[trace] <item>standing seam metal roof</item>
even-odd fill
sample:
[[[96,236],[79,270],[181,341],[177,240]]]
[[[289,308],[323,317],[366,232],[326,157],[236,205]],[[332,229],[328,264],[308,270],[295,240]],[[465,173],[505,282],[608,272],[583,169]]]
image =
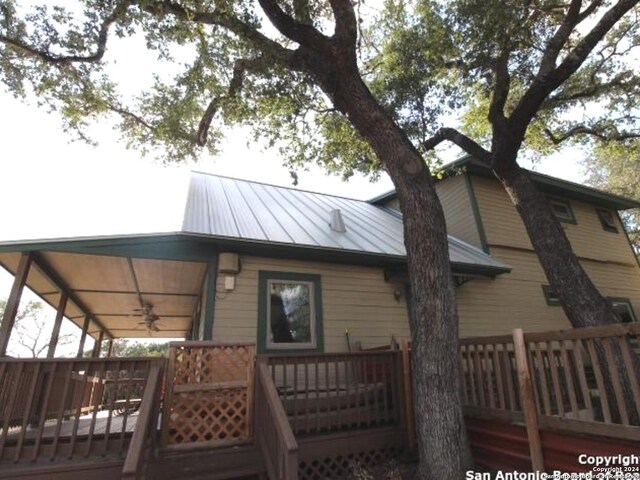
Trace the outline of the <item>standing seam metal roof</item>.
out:
[[[331,249],[338,251],[402,257],[406,256],[401,213],[393,210],[373,205],[368,202],[330,195],[195,172],[191,176],[182,230],[186,233],[193,233],[208,236],[257,241],[283,245],[289,244],[298,246]],[[508,270],[509,266],[491,257],[481,250],[449,235],[449,250],[451,262]],[[329,226],[330,214],[333,209],[340,209],[346,226],[346,232],[335,232]]]

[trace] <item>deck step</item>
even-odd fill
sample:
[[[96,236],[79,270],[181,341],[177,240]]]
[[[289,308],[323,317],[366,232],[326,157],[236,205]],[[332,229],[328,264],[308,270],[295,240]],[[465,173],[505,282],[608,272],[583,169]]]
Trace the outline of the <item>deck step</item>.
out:
[[[186,450],[174,451],[165,450],[158,452],[157,457],[151,460],[149,467],[148,478],[160,480],[184,480],[188,479],[199,480],[218,480],[237,479],[256,476],[264,472],[264,468],[259,454],[254,444],[241,446],[191,451]]]
[[[347,428],[355,428],[359,425],[363,427],[380,426],[386,424],[394,423],[394,411],[389,409],[386,410],[380,406],[346,408],[342,408],[338,410],[315,412],[310,410],[309,414],[301,413],[297,415],[293,414],[288,415],[289,422],[295,434],[312,433],[324,431]]]
[[[57,480],[83,480],[87,479],[96,480],[111,480],[120,479],[124,461],[120,459],[96,458],[87,458],[89,459],[56,462],[47,464],[29,463],[25,463],[9,466],[1,464],[0,469],[0,480],[34,480],[38,479]]]

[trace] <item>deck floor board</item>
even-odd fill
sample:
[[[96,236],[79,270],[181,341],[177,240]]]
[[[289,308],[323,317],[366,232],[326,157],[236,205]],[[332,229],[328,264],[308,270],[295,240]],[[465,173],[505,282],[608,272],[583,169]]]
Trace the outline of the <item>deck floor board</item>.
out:
[[[109,434],[113,436],[121,434],[124,426],[124,433],[131,433],[134,431],[138,416],[137,411],[125,417],[124,415],[112,415],[109,427]],[[99,412],[96,417],[93,433],[94,436],[100,436],[106,434],[109,421],[108,416],[108,412]],[[91,425],[93,421],[93,415],[84,415],[79,418],[76,436],[81,437],[90,435],[91,431]],[[68,420],[63,420],[60,429],[60,438],[70,438],[73,434],[76,419],[70,419]],[[53,419],[46,422],[42,434],[43,439],[51,439],[55,436],[57,421]],[[7,441],[16,440],[21,436],[22,427],[14,427],[9,430],[7,437]],[[26,430],[25,440],[34,440],[38,432],[37,426],[34,427],[28,426]]]

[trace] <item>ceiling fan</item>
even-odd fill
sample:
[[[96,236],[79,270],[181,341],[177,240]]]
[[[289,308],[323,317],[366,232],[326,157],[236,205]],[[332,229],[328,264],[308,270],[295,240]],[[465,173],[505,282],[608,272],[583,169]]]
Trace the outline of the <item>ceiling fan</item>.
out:
[[[147,302],[142,304],[142,308],[134,310],[137,312],[139,312],[142,317],[142,321],[138,322],[138,325],[143,326],[151,333],[154,332],[160,332],[158,321],[161,317],[153,312],[153,305]]]

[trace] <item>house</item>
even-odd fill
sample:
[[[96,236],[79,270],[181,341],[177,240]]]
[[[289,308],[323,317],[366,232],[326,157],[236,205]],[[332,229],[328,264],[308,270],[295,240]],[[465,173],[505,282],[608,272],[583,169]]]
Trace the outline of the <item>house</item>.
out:
[[[31,458],[24,472],[66,478],[64,472],[113,478],[115,471],[136,478],[145,464],[158,478],[180,465],[182,475],[194,475],[194,464],[224,470],[217,479],[267,471],[272,478],[318,478],[344,470],[350,459],[389,454],[408,427],[407,385],[398,384],[409,359],[389,350],[347,354],[357,345],[365,350],[409,337],[404,291],[406,279],[402,221],[393,191],[367,202],[194,172],[191,181],[180,231],[87,238],[41,239],[0,243],[0,264],[16,277],[0,329],[0,356],[5,355],[20,294],[27,285],[58,311],[46,361],[0,360],[0,419],[0,460]],[[505,395],[489,400],[478,386],[484,378],[497,384],[503,378],[487,362],[505,357],[505,369],[516,371],[509,336],[515,327],[534,333],[569,327],[545,279],[520,220],[501,187],[480,164],[466,158],[453,166],[436,186],[448,220],[450,262],[457,286],[461,337],[503,336],[504,347],[462,347],[461,358],[476,365],[465,369],[470,403],[488,408],[522,409],[522,405]],[[636,320],[634,306],[640,305],[640,270],[616,211],[640,206],[639,202],[534,173],[534,180],[549,197],[579,258],[599,288],[611,298],[623,321]],[[81,358],[87,335],[101,342],[121,338],[149,337],[186,338],[173,345],[163,391],[158,386],[164,367],[154,360],[101,358],[97,347],[92,359]],[[57,337],[63,315],[83,329],[76,360],[55,359]],[[562,404],[562,391],[541,399],[548,415],[589,409],[583,382],[569,409]],[[238,450],[221,449],[207,460],[172,455],[191,453],[190,447],[236,446]],[[68,464],[80,450],[86,459],[101,455],[103,462],[89,462],[80,473]],[[605,332],[616,340],[637,331],[632,328]],[[162,454],[150,461],[148,446],[159,440]],[[633,427],[615,425],[623,439],[638,433]],[[67,458],[55,468],[45,460]],[[158,417],[162,425],[160,440],[155,436]],[[473,375],[489,367],[482,378]]]
[[[569,324],[545,277],[521,219],[503,187],[484,164],[468,156],[447,165],[444,178],[438,182],[436,188],[444,209],[448,233],[480,249],[494,259],[509,265],[511,269],[508,275],[499,275],[492,279],[477,279],[458,289],[458,305],[462,337],[505,333],[520,326],[528,331],[539,331],[569,328]],[[619,211],[640,207],[639,201],[621,197],[588,187],[538,173],[530,172],[534,183],[550,200],[552,208],[582,265],[601,293],[610,299],[623,322],[637,321],[636,312],[640,305],[640,265],[619,216]],[[398,209],[398,200],[392,190],[371,200],[372,204],[391,209]]]

